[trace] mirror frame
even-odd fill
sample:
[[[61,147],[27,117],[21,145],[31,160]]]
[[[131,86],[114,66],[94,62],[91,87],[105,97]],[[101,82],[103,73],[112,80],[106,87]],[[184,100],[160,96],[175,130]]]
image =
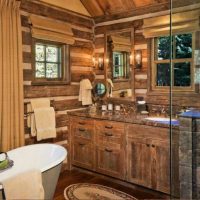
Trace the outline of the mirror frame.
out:
[[[135,31],[134,27],[130,27],[132,28],[120,29],[122,30],[106,31],[104,34],[104,68],[105,80],[107,80],[108,76],[108,69],[109,63],[107,62],[106,61],[108,57],[108,45],[107,47],[108,41],[108,37],[113,34],[117,34],[121,33],[130,32],[131,47],[131,51],[130,54],[132,57],[131,61],[129,65],[130,72],[129,72],[130,74],[128,79],[119,80],[115,81],[113,81],[113,71],[112,74],[112,79],[113,83],[118,82],[126,82],[130,81],[131,83],[132,96],[130,100],[129,98],[128,100],[133,101],[135,100],[135,95],[134,78],[134,43],[134,35]],[[124,98],[110,97],[108,97],[108,98],[124,100]],[[106,83],[106,88],[108,87],[108,83]]]
[[[107,84],[103,81],[99,81],[94,83],[92,91],[93,97],[99,99],[97,98],[102,98],[102,99],[106,96],[107,92]],[[95,91],[95,89],[97,85],[98,84],[103,84],[105,87],[105,92],[101,95],[97,95]]]

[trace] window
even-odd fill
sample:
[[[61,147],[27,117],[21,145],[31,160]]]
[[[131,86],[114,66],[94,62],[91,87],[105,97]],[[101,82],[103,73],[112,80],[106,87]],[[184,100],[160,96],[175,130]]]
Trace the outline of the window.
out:
[[[187,34],[181,34],[173,35],[172,42],[172,79],[173,89],[178,89],[178,90],[182,89],[182,90],[187,88],[190,89],[193,87],[193,75],[192,71],[193,67],[193,44],[192,46],[193,40],[193,34],[189,33]],[[155,49],[154,53],[153,70],[153,74],[154,86],[157,88],[162,88],[170,86],[170,36],[164,36],[162,37],[158,37],[154,39],[154,45]]]
[[[36,83],[49,82],[54,83],[63,82],[67,83],[69,79],[69,75],[68,50],[68,46],[59,43],[36,40],[34,43],[34,64],[35,68],[34,73],[34,78]]]
[[[130,77],[128,77],[129,75],[129,67],[128,60],[129,56],[128,54],[130,53],[124,52],[113,52],[113,77],[114,81],[116,79],[126,79]]]

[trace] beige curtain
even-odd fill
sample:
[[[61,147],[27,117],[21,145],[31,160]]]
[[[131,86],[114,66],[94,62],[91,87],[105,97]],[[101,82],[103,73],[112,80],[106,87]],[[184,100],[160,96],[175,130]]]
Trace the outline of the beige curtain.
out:
[[[22,57],[22,43],[20,15],[19,11],[20,1],[14,0],[0,0],[0,151],[7,151],[14,148],[24,145],[24,140],[23,105],[23,80]]]

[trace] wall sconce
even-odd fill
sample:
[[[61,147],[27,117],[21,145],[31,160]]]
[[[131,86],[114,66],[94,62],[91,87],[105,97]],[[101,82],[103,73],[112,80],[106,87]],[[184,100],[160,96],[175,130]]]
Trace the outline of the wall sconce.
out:
[[[98,68],[99,70],[103,70],[104,68],[103,62],[103,58],[99,57],[98,60]]]
[[[135,53],[135,67],[137,68],[141,68],[142,66],[142,51],[141,50],[137,50]]]
[[[104,61],[102,57],[97,57],[99,58],[92,57],[93,68],[98,68],[96,69],[103,70],[104,68]],[[108,64],[109,63],[109,59],[106,59],[106,63]]]
[[[94,69],[96,65],[96,61],[95,57],[92,57],[93,68],[94,66]]]
[[[132,53],[129,57],[129,60],[131,66],[133,63],[133,56]]]

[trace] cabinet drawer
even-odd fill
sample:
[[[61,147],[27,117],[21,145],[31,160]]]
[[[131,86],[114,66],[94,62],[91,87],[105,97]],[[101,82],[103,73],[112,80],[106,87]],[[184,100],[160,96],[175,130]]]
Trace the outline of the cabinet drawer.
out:
[[[71,118],[72,124],[73,124],[85,126],[86,124],[86,126],[89,125],[93,126],[94,124],[94,120],[92,120],[87,118],[81,117],[73,117]]]
[[[95,121],[95,125],[96,129],[106,132],[114,134],[117,133],[117,134],[119,133],[123,134],[124,132],[124,124],[119,122],[103,121]]]
[[[127,126],[127,133],[129,138],[148,138],[160,140],[169,140],[169,129],[167,128],[163,128],[150,126],[140,125],[132,124]]]
[[[113,132],[115,131],[109,131],[98,129],[96,130],[97,136],[97,144],[100,145],[117,145],[118,147],[119,148],[125,144],[125,135],[122,131],[118,132],[119,131]]]
[[[78,137],[87,139],[92,140],[93,140],[94,136],[94,130],[93,126],[88,125],[86,126],[76,125],[78,126],[73,126],[73,129],[72,127],[74,137]]]

